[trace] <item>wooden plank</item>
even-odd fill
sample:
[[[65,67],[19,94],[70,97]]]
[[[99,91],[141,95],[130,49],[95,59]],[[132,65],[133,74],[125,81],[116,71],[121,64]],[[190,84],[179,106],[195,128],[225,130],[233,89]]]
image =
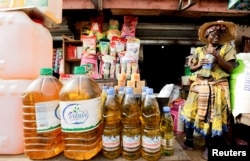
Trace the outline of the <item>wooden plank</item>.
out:
[[[92,0],[63,0],[63,9],[95,9],[94,4],[90,1]]]
[[[176,140],[174,142],[174,155],[170,156],[163,156],[158,160],[161,161],[189,161],[191,160],[189,156],[187,154],[180,146]],[[19,155],[1,155],[0,161],[30,161],[25,155],[21,154]],[[68,159],[63,156],[63,154],[61,154],[56,157],[51,159],[46,159],[46,161],[73,161],[70,159]],[[104,158],[101,153],[89,160],[94,161],[111,161],[108,159]],[[125,159],[121,157],[120,157],[116,159],[111,160],[114,161],[122,161]],[[141,158],[140,158],[135,161],[145,161],[145,159]]]

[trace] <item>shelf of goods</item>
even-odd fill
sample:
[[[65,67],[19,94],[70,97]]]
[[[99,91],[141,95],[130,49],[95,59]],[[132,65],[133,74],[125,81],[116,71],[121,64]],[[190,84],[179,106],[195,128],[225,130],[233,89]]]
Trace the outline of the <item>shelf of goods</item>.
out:
[[[191,161],[190,157],[187,154],[181,147],[175,139],[174,142],[174,155],[170,156],[163,156],[158,160],[161,161]],[[23,154],[19,154],[21,155],[1,155],[0,160],[1,161],[31,161]],[[61,154],[57,156],[57,157],[49,159],[46,159],[46,161],[73,161],[70,159],[68,159],[63,156],[63,154]],[[104,158],[100,151],[100,153],[99,154],[94,157],[95,158],[89,159],[92,161],[111,161],[108,159]],[[121,157],[114,159],[114,161],[122,161],[125,159]],[[143,159],[142,157],[136,160],[137,161],[145,161],[145,159]]]

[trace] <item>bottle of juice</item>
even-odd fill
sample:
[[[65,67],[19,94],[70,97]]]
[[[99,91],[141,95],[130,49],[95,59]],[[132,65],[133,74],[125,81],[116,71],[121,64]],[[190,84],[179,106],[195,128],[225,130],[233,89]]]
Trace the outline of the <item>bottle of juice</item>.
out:
[[[170,111],[170,107],[166,106],[164,106],[163,109],[163,113],[161,117],[160,128],[162,138],[161,145],[162,155],[169,156],[173,155],[174,153],[174,147],[173,143],[174,139],[174,131],[173,120]]]
[[[107,91],[107,98],[104,104],[103,111],[103,120],[104,128],[102,136],[102,145],[103,143],[102,149],[102,153],[104,157],[110,159],[114,159],[119,157],[121,153],[121,136],[120,138],[121,132],[121,106],[120,102],[116,99],[115,91],[114,88],[109,88]]]
[[[141,117],[142,139],[142,145],[141,154],[143,158],[149,161],[156,161],[160,159],[161,155],[161,135],[159,126],[160,124],[160,117],[161,117],[158,103],[153,93],[153,89],[151,88],[147,88],[146,91],[146,95],[141,107]]]
[[[98,84],[91,78],[87,76],[86,66],[76,66],[74,69],[74,76],[65,83],[62,88],[59,94],[60,107],[61,125],[63,134],[64,144],[64,156],[70,159],[79,160],[86,160],[90,159],[99,153],[102,148],[102,137],[103,127],[102,118],[101,95],[101,90]]]
[[[140,156],[141,140],[141,136],[140,117],[140,107],[137,100],[134,95],[133,92],[133,88],[131,87],[126,87],[126,92],[124,98],[122,102],[122,106],[121,110],[122,116],[122,154],[123,158],[127,159],[128,160],[134,160],[138,159],[141,155]]]
[[[63,151],[63,144],[60,124],[59,107],[59,92],[63,85],[57,78],[52,75],[52,68],[41,68],[40,72],[40,76],[31,83],[27,88],[22,96],[23,121],[24,129],[24,149],[25,155],[31,159],[44,159],[53,157],[57,155]]]

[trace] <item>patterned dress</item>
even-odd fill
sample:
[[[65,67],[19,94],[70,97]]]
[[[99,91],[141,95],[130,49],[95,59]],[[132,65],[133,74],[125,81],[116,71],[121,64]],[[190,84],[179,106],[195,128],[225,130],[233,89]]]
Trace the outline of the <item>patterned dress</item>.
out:
[[[190,78],[193,82],[190,87],[189,93],[183,109],[181,112],[181,119],[185,122],[186,128],[194,128],[196,131],[204,136],[210,134],[213,136],[220,136],[228,130],[228,122],[231,111],[230,102],[229,84],[228,81],[229,74],[223,71],[223,70],[215,60],[212,67],[211,72],[210,78],[203,78],[199,77],[199,70],[197,71],[195,76],[191,76]],[[230,43],[226,43],[225,45],[221,46],[220,54],[226,61],[235,60],[236,58],[236,52],[234,47]],[[205,57],[206,46],[196,48],[195,52],[192,59],[192,63],[197,63]]]

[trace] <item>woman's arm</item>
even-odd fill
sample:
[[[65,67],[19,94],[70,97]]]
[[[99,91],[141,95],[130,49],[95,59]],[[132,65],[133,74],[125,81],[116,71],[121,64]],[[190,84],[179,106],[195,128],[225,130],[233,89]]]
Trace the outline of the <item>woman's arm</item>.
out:
[[[234,66],[236,51],[233,49],[229,49],[229,51],[227,51],[227,52],[223,57],[220,55],[220,51],[222,48],[216,50],[215,47],[211,52],[211,53],[215,58],[217,62],[221,67],[223,70],[229,74],[231,73],[234,68]],[[226,55],[225,57],[226,54],[227,56],[231,55],[231,57],[229,57],[229,60],[225,60]]]

